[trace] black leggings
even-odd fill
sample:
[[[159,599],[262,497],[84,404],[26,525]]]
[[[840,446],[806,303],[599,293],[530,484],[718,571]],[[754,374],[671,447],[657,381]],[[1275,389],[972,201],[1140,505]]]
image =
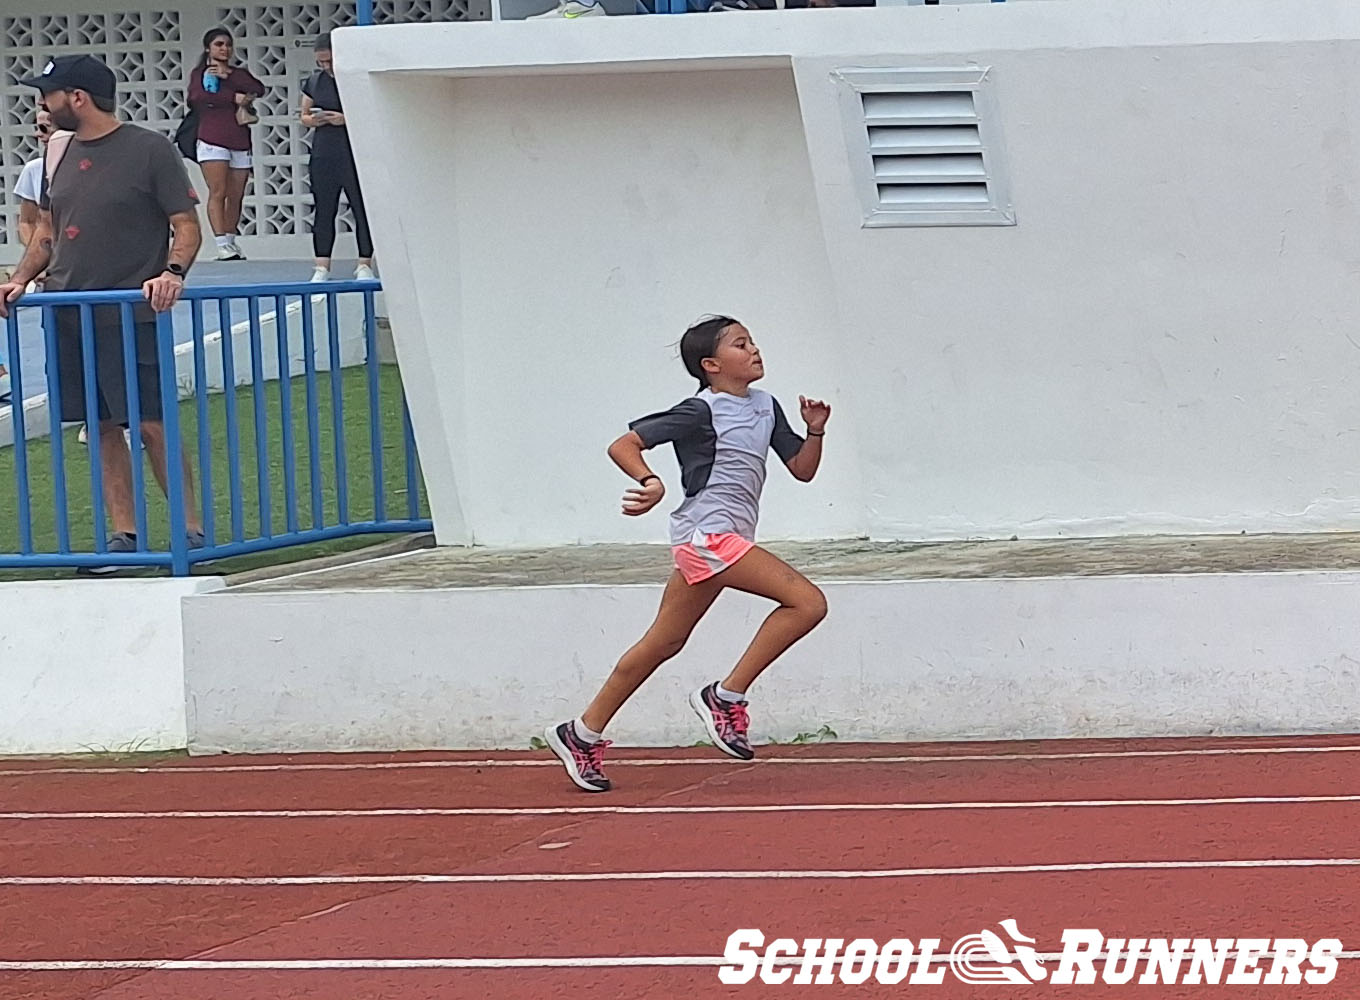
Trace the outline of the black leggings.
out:
[[[336,234],[335,223],[342,189],[351,208],[355,225],[359,258],[371,258],[374,252],[370,231],[353,159],[318,159],[314,156],[310,161],[310,184],[314,202],[313,241],[315,257],[328,259],[332,253]]]

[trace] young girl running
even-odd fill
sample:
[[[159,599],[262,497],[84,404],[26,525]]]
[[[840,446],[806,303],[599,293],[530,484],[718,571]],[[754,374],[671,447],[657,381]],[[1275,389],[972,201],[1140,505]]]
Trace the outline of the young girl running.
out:
[[[604,729],[619,709],[660,664],[676,655],[721,591],[730,588],[768,598],[778,603],[728,676],[695,692],[688,699],[717,747],[737,759],[751,759],[746,694],[751,684],[776,658],[824,619],[827,608],[824,594],[803,575],[753,542],[768,450],[772,448],[797,480],[811,482],[821,461],[823,431],[831,412],[828,403],[800,397],[801,415],[808,428],[806,441],[792,430],[775,398],[750,386],[765,375],[761,355],[748,330],[733,317],[708,317],[687,330],[681,341],[682,361],[701,386],[698,393],[664,412],[638,419],[609,449],[609,456],[640,485],[624,494],[622,513],[636,517],[655,507],[666,493],[661,480],[643,460],[644,450],[672,441],[679,461],[685,499],[670,517],[670,533],[675,565],[655,620],[641,640],[625,653],[581,717],[548,728],[544,736],[576,785],[588,791],[609,791],[610,783],[603,772]]]

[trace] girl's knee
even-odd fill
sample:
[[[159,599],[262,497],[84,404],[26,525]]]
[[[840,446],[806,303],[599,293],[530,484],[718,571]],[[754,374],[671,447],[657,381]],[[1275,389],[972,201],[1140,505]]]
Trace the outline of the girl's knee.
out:
[[[679,654],[687,643],[689,635],[679,636],[673,636],[658,638],[655,642],[655,652],[663,661],[668,660]]]
[[[826,618],[828,611],[828,604],[824,594],[817,586],[812,586],[807,596],[800,601],[798,606],[809,623],[809,627],[814,627]]]

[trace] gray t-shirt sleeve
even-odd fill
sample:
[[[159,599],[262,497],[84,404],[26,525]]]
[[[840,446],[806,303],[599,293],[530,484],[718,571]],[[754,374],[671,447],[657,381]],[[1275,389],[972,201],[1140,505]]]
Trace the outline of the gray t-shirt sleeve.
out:
[[[668,410],[639,418],[629,423],[629,429],[637,433],[642,440],[645,448],[651,448],[664,443],[685,439],[700,432],[708,419],[707,406],[701,400],[691,397],[680,402]]]
[[[198,201],[182,157],[167,138],[161,142],[151,144],[148,156],[152,192],[159,206],[167,217],[180,213],[194,211]]]
[[[772,432],[770,446],[782,461],[787,463],[797,454],[804,444],[804,439],[793,431],[780,405],[777,400],[772,400],[774,413],[774,427]]]
[[[167,216],[194,211],[194,205],[199,204],[199,198],[194,191],[180,152],[167,140],[151,144],[147,159],[151,172],[151,192],[160,208]]]

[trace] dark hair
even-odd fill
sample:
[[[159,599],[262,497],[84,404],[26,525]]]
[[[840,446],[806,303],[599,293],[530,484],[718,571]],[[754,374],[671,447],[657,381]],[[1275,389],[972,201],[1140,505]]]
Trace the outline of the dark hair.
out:
[[[198,61],[195,67],[195,73],[200,72],[206,69],[208,61],[208,49],[212,42],[219,37],[233,38],[232,33],[227,28],[219,26],[207,31],[202,38],[202,50]]]
[[[702,366],[703,359],[713,357],[722,334],[728,327],[740,323],[730,316],[718,315],[705,317],[688,328],[680,340],[680,352],[682,360],[688,372],[699,381],[701,389],[710,387],[708,377]]]
[[[318,35],[313,44],[313,48],[314,52],[327,51],[331,51],[332,47],[331,42],[330,31]]]

